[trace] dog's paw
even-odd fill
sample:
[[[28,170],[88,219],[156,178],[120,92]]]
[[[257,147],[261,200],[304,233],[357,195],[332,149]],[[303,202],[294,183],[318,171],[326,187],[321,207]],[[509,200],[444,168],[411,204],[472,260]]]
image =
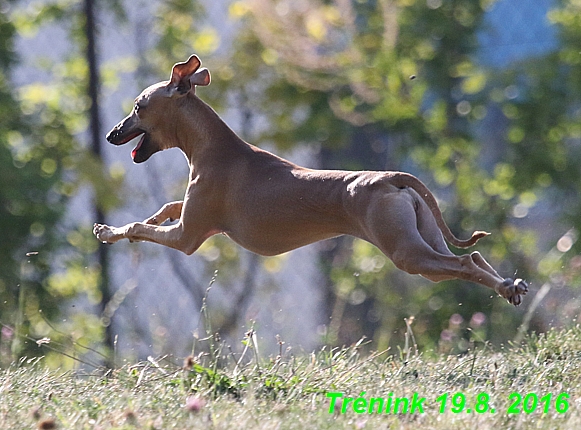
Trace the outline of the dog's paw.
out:
[[[111,244],[116,242],[122,238],[120,234],[114,231],[115,228],[102,224],[94,224],[93,233],[97,238],[97,239],[103,243],[107,243]]]
[[[498,291],[501,296],[507,299],[509,303],[513,304],[515,306],[519,306],[522,302],[522,296],[526,295],[528,291],[528,286],[527,282],[519,278],[513,281],[511,278],[507,278],[502,282],[502,287],[500,291]]]
[[[162,211],[161,213],[157,214],[156,214],[145,220],[142,222],[145,224],[153,225],[158,226],[164,224],[166,221],[173,222],[175,221],[175,218],[166,216]]]
[[[145,220],[144,219],[144,224],[154,225],[157,226],[161,224],[160,220],[158,216],[155,215],[151,217]]]

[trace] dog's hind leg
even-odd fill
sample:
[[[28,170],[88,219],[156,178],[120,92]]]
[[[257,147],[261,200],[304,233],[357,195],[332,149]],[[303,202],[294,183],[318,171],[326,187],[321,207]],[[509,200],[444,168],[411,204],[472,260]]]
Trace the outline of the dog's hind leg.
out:
[[[438,281],[457,278],[484,285],[494,290],[511,303],[517,305],[522,301],[521,295],[525,295],[528,289],[526,284],[523,280],[502,279],[478,253],[457,256],[451,253],[439,235],[434,232],[428,218],[418,217],[419,206],[414,195],[403,191],[382,196],[371,203],[366,218],[366,230],[369,240],[381,249],[394,263],[397,267],[411,274],[419,274],[433,281]]]
[[[417,222],[418,231],[426,243],[432,247],[437,252],[446,255],[454,255],[449,249],[437,224],[432,213],[423,199],[412,190],[409,191],[416,195],[414,201],[416,206]],[[481,255],[478,251],[474,251],[470,255],[474,263],[482,269],[488,272],[495,277],[501,279],[500,275],[496,271]]]

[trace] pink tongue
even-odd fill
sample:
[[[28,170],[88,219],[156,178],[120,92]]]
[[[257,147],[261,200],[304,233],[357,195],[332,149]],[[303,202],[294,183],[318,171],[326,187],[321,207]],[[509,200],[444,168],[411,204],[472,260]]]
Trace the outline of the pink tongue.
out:
[[[144,139],[145,136],[142,136],[137,145],[132,151],[131,156],[132,154],[132,159],[134,159],[138,150],[139,150],[143,143]]]

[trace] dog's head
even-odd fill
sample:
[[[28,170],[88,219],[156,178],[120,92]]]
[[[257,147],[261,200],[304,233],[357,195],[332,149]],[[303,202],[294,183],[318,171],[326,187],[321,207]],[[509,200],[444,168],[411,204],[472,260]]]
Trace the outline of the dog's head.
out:
[[[138,145],[132,150],[132,158],[135,163],[140,163],[145,161],[154,153],[173,146],[171,142],[171,136],[167,135],[168,126],[175,118],[177,106],[176,100],[191,95],[195,94],[195,87],[199,85],[206,86],[210,84],[210,75],[208,70],[204,68],[200,69],[201,61],[196,55],[192,55],[186,62],[175,64],[172,69],[170,80],[158,83],[147,88],[136,98],[132,112],[111,130],[105,138],[114,145],[122,145],[141,135]]]

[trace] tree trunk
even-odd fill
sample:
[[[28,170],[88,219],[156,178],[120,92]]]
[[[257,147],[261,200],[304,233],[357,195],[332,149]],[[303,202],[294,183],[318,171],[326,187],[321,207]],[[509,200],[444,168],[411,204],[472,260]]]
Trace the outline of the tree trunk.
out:
[[[94,0],[84,0],[84,7],[86,19],[85,23],[86,49],[86,58],[89,68],[88,93],[91,102],[89,114],[90,118],[90,149],[100,162],[102,158],[101,135],[101,129],[99,105],[99,100],[100,82],[96,49],[96,32]],[[108,265],[109,267],[109,252],[108,245],[104,244],[100,244],[97,254],[97,261],[100,267],[101,272],[100,281],[100,289],[102,297],[100,305],[101,315],[103,313],[112,296],[109,286]],[[113,350],[114,346],[112,328],[110,320],[105,327],[104,343],[108,351],[106,355],[109,357],[105,364],[108,368],[113,366]],[[105,224],[105,216],[95,199],[94,206],[94,215],[96,223]]]

